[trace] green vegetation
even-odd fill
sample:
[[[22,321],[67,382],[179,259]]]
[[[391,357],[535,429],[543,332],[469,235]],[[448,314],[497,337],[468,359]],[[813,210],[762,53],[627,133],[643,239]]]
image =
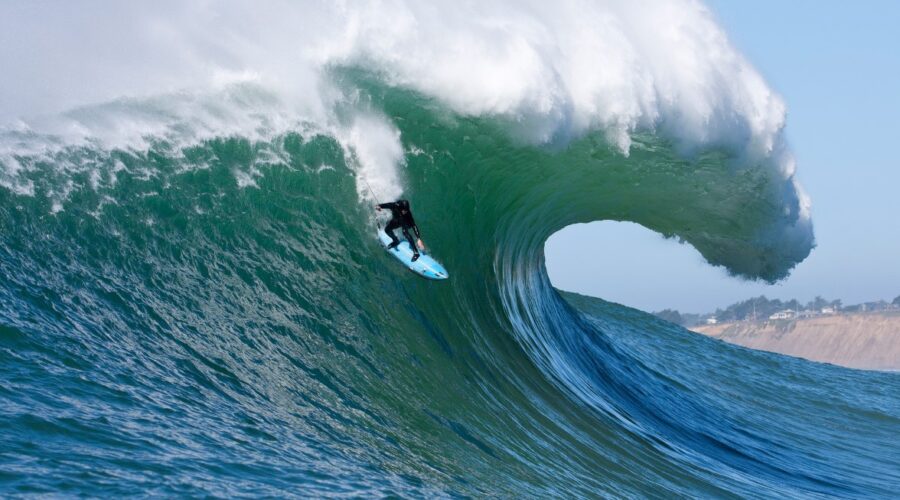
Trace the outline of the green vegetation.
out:
[[[763,295],[733,304],[723,309],[718,309],[713,313],[700,314],[684,313],[671,309],[666,309],[652,314],[670,322],[689,327],[704,323],[709,318],[714,318],[719,322],[729,322],[751,320],[764,320],[778,312],[788,310],[798,313],[819,314],[829,308],[834,312],[859,312],[885,310],[894,307],[900,307],[900,295],[890,303],[883,300],[874,302],[843,306],[841,300],[828,300],[820,296],[804,304],[794,299],[783,301],[779,299],[769,299]]]
[[[661,311],[655,312],[653,314],[667,321],[680,325],[685,324],[684,319],[678,310],[666,309]]]

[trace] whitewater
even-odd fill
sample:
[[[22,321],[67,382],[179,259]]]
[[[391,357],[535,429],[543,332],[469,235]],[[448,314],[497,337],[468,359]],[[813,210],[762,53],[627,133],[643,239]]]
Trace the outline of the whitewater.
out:
[[[0,12],[0,313],[0,494],[7,495],[636,497],[652,496],[889,497],[900,487],[900,379],[897,374],[852,370],[726,345],[618,304],[558,292],[547,277],[542,246],[552,234],[571,224],[599,220],[630,221],[695,247],[708,262],[740,278],[777,282],[815,248],[811,209],[785,136],[786,104],[734,47],[703,3],[685,0],[424,3],[398,2],[164,2],[119,4],[49,2],[5,3]],[[437,284],[412,276],[379,248],[372,202],[410,198],[425,240],[453,277]]]

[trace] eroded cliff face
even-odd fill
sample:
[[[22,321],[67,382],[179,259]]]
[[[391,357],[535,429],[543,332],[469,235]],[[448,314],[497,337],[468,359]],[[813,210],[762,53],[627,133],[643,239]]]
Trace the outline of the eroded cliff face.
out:
[[[900,312],[872,313],[849,314],[789,320],[726,323],[715,325],[704,325],[691,328],[696,332],[742,346],[853,368],[864,369],[900,371]]]

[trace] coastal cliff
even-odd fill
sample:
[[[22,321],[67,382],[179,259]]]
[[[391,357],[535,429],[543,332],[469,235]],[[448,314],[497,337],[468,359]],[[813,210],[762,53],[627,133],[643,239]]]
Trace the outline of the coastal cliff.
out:
[[[746,321],[695,326],[690,329],[705,335],[750,348],[779,353],[852,368],[900,371],[900,312],[880,312],[874,313],[843,314],[786,320]]]

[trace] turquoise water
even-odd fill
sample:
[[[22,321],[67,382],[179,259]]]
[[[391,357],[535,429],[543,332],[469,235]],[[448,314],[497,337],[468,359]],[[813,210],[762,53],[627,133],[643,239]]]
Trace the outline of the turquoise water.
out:
[[[788,180],[714,149],[686,154],[654,134],[636,135],[628,156],[595,133],[564,143],[536,146],[517,140],[505,120],[460,116],[424,96],[351,75],[349,80],[368,106],[397,124],[404,150],[403,182],[427,244],[452,275],[446,282],[430,282],[412,275],[379,248],[370,201],[360,201],[357,166],[336,137],[303,124],[269,136],[220,135],[185,145],[168,136],[151,137],[145,148],[108,148],[92,142],[12,155],[18,167],[0,190],[0,490],[1,494],[215,496],[262,495],[567,497],[722,496],[781,497],[890,497],[900,488],[900,379],[897,374],[850,370],[737,347],[696,335],[625,306],[556,292],[545,273],[542,243],[568,224],[593,220],[628,220],[691,243],[710,261],[740,275],[776,280],[810,252],[812,237],[790,231],[801,208]],[[18,131],[13,139],[27,144],[35,133]]]

